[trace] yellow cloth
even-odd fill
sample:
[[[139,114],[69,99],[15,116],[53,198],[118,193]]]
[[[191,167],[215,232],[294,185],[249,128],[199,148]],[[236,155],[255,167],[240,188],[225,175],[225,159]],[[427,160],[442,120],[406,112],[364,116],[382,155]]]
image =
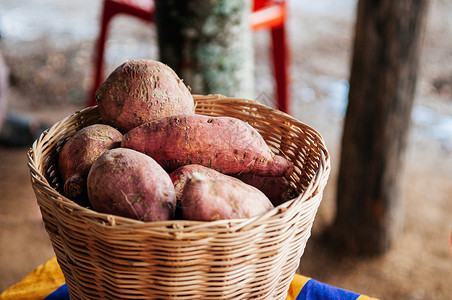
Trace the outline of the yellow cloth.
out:
[[[42,300],[52,292],[65,283],[64,276],[57,262],[56,256],[38,267],[19,282],[3,292],[0,296],[0,300],[24,299],[29,300]]]
[[[370,297],[368,296],[362,295],[356,300],[378,300],[380,299]]]
[[[295,274],[294,277],[294,279],[291,284],[287,295],[286,300],[295,300],[303,287],[310,279],[309,277],[306,277],[299,274]]]

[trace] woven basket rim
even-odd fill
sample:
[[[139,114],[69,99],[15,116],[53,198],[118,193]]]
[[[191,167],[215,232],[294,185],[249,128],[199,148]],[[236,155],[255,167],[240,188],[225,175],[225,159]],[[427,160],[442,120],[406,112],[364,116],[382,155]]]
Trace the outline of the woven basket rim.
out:
[[[39,171],[39,167],[36,160],[36,154],[41,153],[40,148],[44,148],[54,133],[64,130],[64,123],[78,115],[97,109],[97,106],[87,107],[70,114],[54,124],[40,135],[27,152],[28,164],[34,184],[39,184],[45,187],[48,192],[58,196],[53,199],[59,207],[68,210],[73,214],[82,215],[90,220],[91,225],[106,227],[110,226],[119,229],[135,229],[148,230],[158,232],[175,233],[187,231],[192,232],[214,231],[229,232],[234,232],[247,229],[252,228],[254,224],[277,216],[283,218],[285,213],[295,208],[300,202],[309,201],[312,190],[317,189],[323,177],[328,177],[330,166],[329,154],[324,144],[322,136],[311,127],[294,118],[288,114],[271,108],[254,100],[240,98],[226,97],[222,95],[193,95],[196,104],[199,97],[210,98],[220,101],[250,103],[253,107],[281,115],[300,125],[307,127],[318,136],[318,141],[321,146],[321,157],[318,168],[315,174],[311,179],[308,186],[296,197],[280,205],[261,215],[246,219],[235,219],[208,221],[174,220],[147,222],[105,213],[101,213],[80,205],[60,193],[53,187],[49,183],[44,175]]]

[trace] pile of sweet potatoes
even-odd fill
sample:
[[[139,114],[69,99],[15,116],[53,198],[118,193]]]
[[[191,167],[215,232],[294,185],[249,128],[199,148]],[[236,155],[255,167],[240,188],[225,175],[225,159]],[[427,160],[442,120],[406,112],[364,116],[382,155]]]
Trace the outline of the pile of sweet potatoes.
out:
[[[178,219],[205,221],[248,218],[260,215],[294,196],[293,189],[287,180],[293,168],[293,164],[285,158],[274,154],[257,130],[242,120],[230,117],[211,117],[195,113],[195,104],[189,89],[168,66],[154,60],[132,60],[126,62],[113,71],[97,91],[96,99],[103,124],[97,124],[83,128],[73,135],[63,146],[59,158],[59,171],[64,184],[64,192],[67,197],[99,212],[127,217],[145,221],[156,221]]]

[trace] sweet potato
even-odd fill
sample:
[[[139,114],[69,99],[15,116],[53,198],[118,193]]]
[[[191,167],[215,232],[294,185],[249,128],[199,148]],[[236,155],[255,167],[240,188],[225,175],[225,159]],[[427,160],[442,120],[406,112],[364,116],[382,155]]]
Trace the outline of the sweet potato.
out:
[[[248,173],[245,173],[234,176],[244,182],[257,188],[267,196],[274,206],[277,206],[287,201],[296,197],[296,191],[284,177],[276,177],[260,176]]]
[[[221,174],[221,178],[213,179],[209,179],[205,176],[196,172],[190,174],[183,190],[181,202],[183,217],[185,220],[208,221],[227,219],[236,219],[249,218],[263,214],[273,208],[273,206],[268,198],[256,188],[241,181],[227,175]]]
[[[232,174],[230,178],[234,178],[257,188],[267,196],[274,206],[278,206],[286,201],[296,197],[296,191],[284,177],[276,177],[260,176],[249,173],[243,173],[241,174]],[[223,174],[210,168],[195,164],[189,164],[181,167],[170,173],[170,177],[173,182],[176,194],[176,199],[180,202],[184,187],[188,179],[189,174],[198,173],[209,179],[219,179],[224,178]]]
[[[153,158],[170,173],[177,168],[189,164],[198,164],[209,167],[225,174],[244,173],[250,173],[269,176],[283,176],[289,174],[292,170],[294,164],[280,156],[274,154],[257,131],[247,123],[236,118],[228,117],[212,117],[196,114],[171,116],[143,124],[131,130],[125,134],[122,143],[122,147],[131,148],[149,155]]]
[[[94,163],[89,173],[87,185],[88,189],[88,197],[95,211],[106,213],[113,214],[145,221],[169,220],[174,216],[176,200],[173,184],[168,174],[151,157],[131,149],[117,148],[106,152]]]
[[[166,65],[158,61],[141,59],[143,60],[129,60],[117,67],[102,84],[96,92],[96,101],[98,105],[100,115],[105,123],[118,128],[121,132],[125,132],[143,123],[171,115],[194,113],[194,100],[189,90],[182,81],[172,69]]]
[[[64,194],[69,198],[77,202],[82,205],[88,205],[86,186],[86,180],[90,169],[94,161],[106,151],[120,146],[122,138],[122,134],[117,130],[111,126],[100,124],[95,124],[81,129],[74,134],[64,145],[59,156],[59,172],[64,184]]]
[[[186,165],[179,168],[170,173],[170,177],[173,183],[175,190],[177,203],[176,206],[175,219],[183,219],[182,212],[181,202],[183,190],[190,174],[195,172],[203,175],[207,178],[212,179],[221,178],[223,174],[210,168],[195,164],[189,164],[191,165]]]
[[[201,165],[193,164],[189,164],[191,165],[186,165],[179,168],[170,173],[170,177],[173,183],[175,190],[176,194],[176,198],[179,202],[181,199],[183,190],[187,181],[188,181],[189,174],[197,173],[202,175],[208,179],[215,179],[222,178],[224,175],[221,173],[210,168]]]

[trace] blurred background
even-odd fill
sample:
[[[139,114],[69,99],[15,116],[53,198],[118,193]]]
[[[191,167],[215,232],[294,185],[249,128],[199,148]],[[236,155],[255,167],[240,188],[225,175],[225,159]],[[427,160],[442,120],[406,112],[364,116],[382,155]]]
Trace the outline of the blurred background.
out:
[[[405,219],[404,233],[387,254],[372,258],[337,256],[320,240],[322,230],[332,222],[335,210],[335,196],[342,125],[347,103],[348,84],[357,0],[321,0],[317,1],[289,0],[289,15],[287,33],[291,51],[289,105],[292,115],[320,132],[324,138],[331,155],[332,173],[307,246],[300,265],[299,273],[339,287],[385,299],[448,299],[452,293],[452,261],[450,239],[452,227],[452,182],[452,0],[432,0],[422,53],[407,154],[404,185]],[[98,35],[102,0],[61,1],[49,0],[2,0],[0,4],[0,50],[10,71],[8,101],[8,108],[31,119],[52,124],[85,106],[93,78],[94,45]],[[31,187],[26,157],[27,147],[12,147],[0,146],[0,291],[4,290],[54,255],[42,223],[39,210]],[[138,58],[158,59],[156,29],[150,24],[125,16],[118,16],[112,23],[107,44],[105,60],[107,74],[127,59]],[[270,54],[268,31],[253,33],[254,55],[254,99],[269,105],[275,105],[274,86]]]

